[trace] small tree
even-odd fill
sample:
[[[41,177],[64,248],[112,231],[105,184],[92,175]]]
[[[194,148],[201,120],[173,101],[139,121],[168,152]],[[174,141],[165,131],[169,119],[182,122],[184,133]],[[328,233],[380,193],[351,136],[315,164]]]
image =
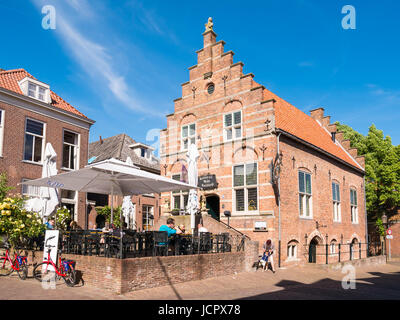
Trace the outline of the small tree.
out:
[[[96,207],[96,210],[97,214],[104,216],[106,218],[106,222],[111,223],[111,209],[109,206],[106,206],[102,207]],[[120,228],[121,224],[120,221],[120,217],[121,207],[118,207],[113,209],[113,223],[116,228]]]
[[[7,176],[5,172],[1,172],[3,173],[0,173],[0,202],[4,200],[6,197],[9,191],[10,191],[15,188],[8,186],[8,180]]]
[[[6,236],[6,237],[12,246],[21,246],[25,247],[29,242],[31,240],[38,237],[44,233],[45,227],[39,214],[34,212],[27,211],[24,207],[24,199],[19,197],[12,198],[5,198],[0,204],[0,233]]]

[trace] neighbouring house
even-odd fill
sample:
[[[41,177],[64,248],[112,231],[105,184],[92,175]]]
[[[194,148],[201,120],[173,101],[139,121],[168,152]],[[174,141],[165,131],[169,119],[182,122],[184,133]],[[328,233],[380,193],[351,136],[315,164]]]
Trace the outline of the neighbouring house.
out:
[[[167,128],[161,131],[160,142],[160,156],[162,175],[176,179],[183,179],[187,169],[186,154],[190,143],[196,143],[200,156],[198,162],[200,196],[205,202],[209,214],[217,220],[227,223],[226,214],[231,214],[229,225],[261,243],[270,237],[275,244],[282,264],[325,261],[325,248],[329,248],[329,261],[339,260],[338,250],[346,250],[346,255],[342,252],[341,260],[352,258],[360,243],[365,243],[367,234],[364,180],[364,160],[350,144],[330,121],[330,116],[324,116],[324,108],[318,108],[306,114],[255,81],[252,73],[243,73],[243,62],[233,62],[233,51],[224,51],[225,41],[216,41],[217,35],[210,29],[203,33],[204,47],[197,51],[197,64],[189,68],[189,81],[182,84],[182,96],[174,101],[175,106],[174,113],[167,115]],[[173,208],[185,209],[188,197],[186,192],[162,193],[161,208],[168,207],[161,214],[167,216]],[[362,245],[362,257],[366,255],[366,245]]]
[[[90,143],[89,148],[89,163],[94,163],[108,159],[113,158],[126,162],[127,158],[130,157],[134,165],[140,169],[156,174],[160,174],[160,168],[159,159],[153,154],[154,148],[148,145],[137,142],[126,134],[121,134],[104,139],[100,137],[98,141]],[[141,230],[152,230],[160,215],[159,198],[159,194],[147,194],[138,196],[132,196],[132,200],[135,210],[135,217],[132,217],[133,221],[136,221],[136,229]],[[104,195],[88,193],[88,200],[92,207],[89,213],[88,220],[88,225],[90,229],[96,224],[98,228],[104,226],[105,220],[103,216],[97,214],[95,207],[110,205],[111,201],[109,195]],[[122,203],[122,197],[115,196],[114,201],[114,206],[120,206]]]
[[[57,155],[57,168],[59,173],[66,172],[84,167],[87,163],[89,136],[89,130],[95,121],[87,117],[51,90],[50,85],[37,79],[23,69],[7,70],[0,69],[0,170],[7,173],[9,184],[15,188],[10,193],[19,193],[25,196],[32,197],[38,197],[40,188],[29,186],[21,186],[17,184],[27,180],[40,178],[42,174],[42,165],[46,143],[51,143]],[[61,204],[67,207],[71,212],[72,218],[80,224],[84,224],[84,214],[86,210],[86,194],[64,190],[60,190],[61,194]]]

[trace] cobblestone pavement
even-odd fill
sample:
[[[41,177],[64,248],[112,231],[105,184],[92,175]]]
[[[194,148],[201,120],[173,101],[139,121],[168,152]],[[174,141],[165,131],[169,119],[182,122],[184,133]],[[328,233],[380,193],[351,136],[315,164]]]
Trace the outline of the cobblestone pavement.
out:
[[[360,267],[356,269],[356,289],[343,290],[342,285],[343,275],[340,270],[327,270],[310,266],[293,267],[285,269],[280,269],[274,274],[260,271],[248,273],[242,273],[234,275],[176,284],[177,285],[142,290],[121,295],[85,286],[70,288],[61,282],[57,285],[55,290],[50,289],[44,290],[40,283],[33,279],[22,281],[16,276],[0,278],[0,299],[45,299],[86,300],[92,299],[101,300],[161,299],[171,300],[175,299],[210,300],[253,299],[400,299],[400,262],[393,262],[386,265],[380,265]]]

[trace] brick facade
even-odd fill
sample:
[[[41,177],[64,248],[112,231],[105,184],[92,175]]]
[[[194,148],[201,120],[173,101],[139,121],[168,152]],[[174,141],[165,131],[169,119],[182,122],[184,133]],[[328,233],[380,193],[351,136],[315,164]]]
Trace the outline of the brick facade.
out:
[[[55,107],[53,110],[30,101],[23,97],[3,91],[0,94],[0,108],[3,112],[4,119],[2,156],[0,158],[0,171],[7,174],[9,185],[15,188],[9,194],[22,194],[22,186],[18,185],[24,179],[36,179],[41,177],[42,173],[42,164],[23,161],[24,157],[25,125],[27,119],[36,120],[45,123],[43,146],[47,143],[51,143],[57,155],[57,165],[58,173],[67,172],[61,169],[62,165],[63,143],[63,130],[69,130],[79,135],[79,167],[82,168],[87,164],[89,130],[94,121],[65,112],[60,113]],[[86,213],[86,193],[78,193],[76,201],[76,206],[78,222],[81,226],[85,226],[85,214],[78,214],[81,212]],[[43,160],[44,146],[43,148],[42,158]]]
[[[311,239],[315,238],[319,245],[325,244],[327,233],[329,243],[333,240],[345,243],[353,241],[366,242],[363,159],[343,138],[343,133],[337,133],[335,143],[331,139],[331,132],[336,132],[336,127],[330,124],[330,117],[324,117],[322,108],[315,110],[308,116],[271,93],[253,80],[254,74],[243,74],[243,62],[234,63],[232,51],[224,52],[224,42],[216,40],[216,35],[212,30],[204,33],[204,48],[197,51],[197,65],[189,68],[189,81],[182,85],[182,97],[175,100],[175,112],[167,116],[167,128],[161,131],[160,143],[161,173],[169,178],[182,173],[182,167],[187,165],[184,145],[187,131],[190,139],[194,139],[200,153],[198,164],[199,175],[212,174],[216,175],[218,186],[215,190],[200,191],[199,196],[219,198],[219,219],[227,223],[223,211],[231,211],[230,225],[246,234],[253,240],[263,242],[270,237],[278,248],[279,242],[279,219],[281,223],[281,260],[283,264],[308,262],[308,250]],[[234,166],[257,164],[257,182],[244,190],[244,210],[236,210],[242,204],[236,202],[237,198],[241,201],[241,191],[235,191],[234,180]],[[299,169],[310,172],[312,188],[312,219],[299,218]],[[332,181],[338,181],[341,198],[341,222],[333,222]],[[300,138],[287,133],[282,128],[289,130],[293,127],[293,119],[284,119],[285,113],[296,111],[307,121],[296,125],[304,132],[299,132]],[[240,112],[240,134],[232,139],[228,139],[226,115],[232,113],[232,120]],[[356,190],[358,207],[358,225],[350,222],[350,187]],[[280,181],[280,206],[276,191],[278,186],[272,178],[275,160],[279,153],[282,158]],[[161,200],[164,215],[168,215],[176,201],[173,193],[164,193]],[[287,247],[289,243],[297,244],[297,259],[287,259]],[[265,232],[255,231],[255,222],[264,222],[268,226]],[[195,133],[190,135],[190,127],[195,123]],[[253,200],[255,187],[257,199]],[[308,136],[311,142],[304,141]],[[296,113],[292,118],[298,118]]]

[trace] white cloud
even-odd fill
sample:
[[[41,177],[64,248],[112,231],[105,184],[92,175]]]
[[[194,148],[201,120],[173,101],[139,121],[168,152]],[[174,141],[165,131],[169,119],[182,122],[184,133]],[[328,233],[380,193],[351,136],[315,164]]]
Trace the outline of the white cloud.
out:
[[[118,70],[117,64],[113,59],[109,49],[103,45],[93,41],[84,35],[84,31],[73,26],[73,17],[68,15],[68,10],[62,10],[58,4],[57,9],[57,27],[56,31],[71,55],[79,64],[82,68],[98,85],[101,91],[104,90],[104,84],[108,88],[115,98],[125,107],[137,112],[143,113],[153,116],[164,117],[164,114],[144,105],[140,98],[136,95],[133,88],[128,85],[125,79]],[[81,1],[73,0],[67,3],[77,11],[87,10],[91,10],[87,2]],[[34,1],[40,10],[40,1]]]

